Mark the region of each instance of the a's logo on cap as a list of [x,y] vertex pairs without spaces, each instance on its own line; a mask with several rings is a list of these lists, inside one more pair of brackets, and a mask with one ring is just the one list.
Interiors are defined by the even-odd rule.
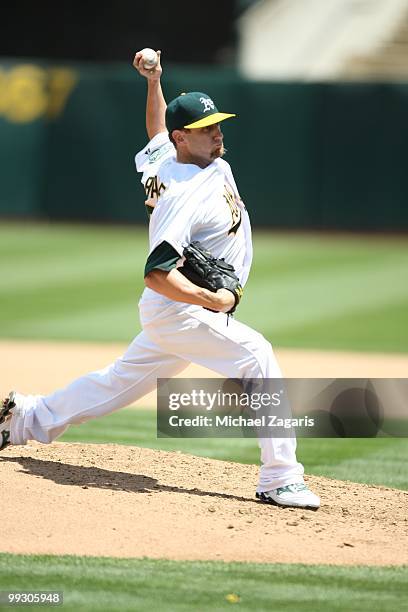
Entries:
[[209,110],[214,110],[215,106],[213,102],[210,98],[201,97],[200,100],[200,101],[204,106],[204,112],[211,111]]

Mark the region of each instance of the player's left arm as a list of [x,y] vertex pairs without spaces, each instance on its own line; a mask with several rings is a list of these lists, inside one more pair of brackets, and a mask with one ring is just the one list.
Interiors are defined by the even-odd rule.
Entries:
[[220,289],[216,292],[210,291],[193,283],[181,273],[177,269],[176,265],[180,257],[179,253],[167,242],[163,241],[155,248],[149,256],[146,263],[144,274],[145,285],[154,291],[172,300],[185,303],[201,306],[210,310],[221,312],[228,312],[235,306],[235,298],[231,291],[224,289]]
[[195,305],[200,306],[213,311],[228,313],[235,305],[235,299],[233,294],[228,289],[220,289],[216,292],[197,286],[190,281],[174,267],[169,271],[155,268],[145,276],[145,283],[147,287],[159,293],[172,300]]

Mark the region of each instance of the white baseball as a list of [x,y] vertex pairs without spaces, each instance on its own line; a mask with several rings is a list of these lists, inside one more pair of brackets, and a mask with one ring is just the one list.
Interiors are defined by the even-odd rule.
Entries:
[[145,48],[141,51],[142,55],[142,59],[143,63],[145,69],[149,70],[155,68],[158,62],[158,56],[156,52],[152,49],[150,48]]

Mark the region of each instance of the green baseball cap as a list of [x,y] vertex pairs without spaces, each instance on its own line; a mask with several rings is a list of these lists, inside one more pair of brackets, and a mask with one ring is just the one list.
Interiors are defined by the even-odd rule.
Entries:
[[180,95],[169,103],[166,110],[166,126],[170,134],[173,130],[187,128],[200,128],[220,122],[228,118],[237,116],[234,114],[219,112],[211,98],[206,94],[202,92],[189,92]]

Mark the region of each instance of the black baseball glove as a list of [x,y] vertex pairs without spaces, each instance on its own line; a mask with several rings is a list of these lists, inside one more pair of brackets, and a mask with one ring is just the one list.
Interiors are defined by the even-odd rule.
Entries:
[[238,305],[243,294],[243,289],[236,274],[233,266],[225,262],[223,258],[217,259],[197,241],[193,241],[191,244],[184,248],[183,253],[185,260],[183,266],[177,269],[194,284],[209,290],[215,292],[219,289],[226,289],[232,292],[235,298],[235,304],[227,314],[232,314]]

